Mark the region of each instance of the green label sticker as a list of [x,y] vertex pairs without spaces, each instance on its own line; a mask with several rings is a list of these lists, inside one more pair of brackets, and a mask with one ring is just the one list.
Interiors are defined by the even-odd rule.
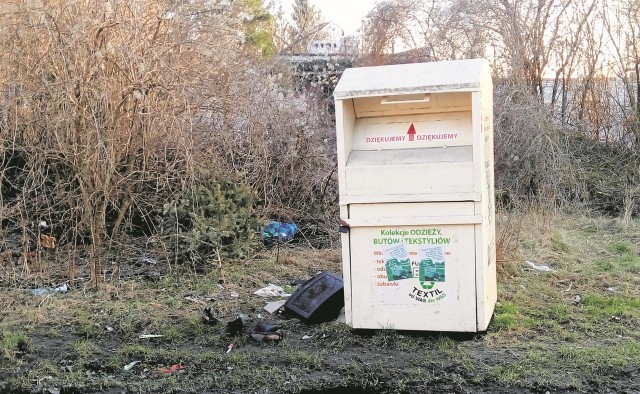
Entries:
[[418,275],[421,287],[424,289],[432,289],[437,282],[445,282],[445,267],[444,254],[441,247],[431,247],[421,248],[420,251],[422,259],[419,264],[419,273]]
[[392,247],[385,249],[384,257],[385,263],[385,267],[388,281],[394,281],[413,278],[413,272],[410,258],[404,244],[399,244]]
[[413,278],[411,262],[409,259],[399,261],[395,257],[385,262],[387,277],[388,281],[393,281],[397,280]]

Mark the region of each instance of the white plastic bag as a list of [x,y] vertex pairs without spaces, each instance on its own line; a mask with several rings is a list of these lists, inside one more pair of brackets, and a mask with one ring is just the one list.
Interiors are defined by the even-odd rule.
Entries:
[[267,287],[262,288],[254,292],[254,294],[259,296],[262,297],[286,297],[290,296],[290,294],[286,294],[283,288],[274,284],[270,283],[269,283]]

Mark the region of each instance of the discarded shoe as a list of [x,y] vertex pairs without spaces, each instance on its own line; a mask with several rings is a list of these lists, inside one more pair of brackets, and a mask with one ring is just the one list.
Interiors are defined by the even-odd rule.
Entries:
[[279,332],[268,333],[262,332],[252,332],[250,335],[252,339],[256,340],[258,342],[276,342],[280,341],[283,337],[283,334]]
[[205,307],[202,313],[202,317],[205,323],[210,324],[216,324],[220,321],[214,317],[211,312],[211,308],[209,307]]
[[261,322],[252,327],[250,333],[250,337],[258,342],[278,342],[283,338],[283,334],[279,331],[281,327],[278,325],[273,325],[265,322]]
[[253,332],[253,330],[263,332],[275,332],[281,329],[281,325],[276,325],[265,322],[258,322],[252,329]]

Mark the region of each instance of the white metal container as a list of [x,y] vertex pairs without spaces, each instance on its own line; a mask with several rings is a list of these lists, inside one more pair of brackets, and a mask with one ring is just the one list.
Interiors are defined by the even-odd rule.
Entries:
[[482,59],[356,68],[345,70],[335,90],[340,210],[341,220],[350,228],[342,237],[346,323],[355,328],[474,332],[486,330],[492,315],[496,299],[496,284],[494,206],[492,82],[488,62]]

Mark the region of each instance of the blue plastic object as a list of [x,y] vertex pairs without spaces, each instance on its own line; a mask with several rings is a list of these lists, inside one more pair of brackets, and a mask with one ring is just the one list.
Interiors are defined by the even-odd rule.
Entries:
[[265,243],[281,243],[291,241],[294,237],[298,229],[297,225],[293,223],[287,223],[281,222],[271,221],[262,229],[261,234],[262,238]]

